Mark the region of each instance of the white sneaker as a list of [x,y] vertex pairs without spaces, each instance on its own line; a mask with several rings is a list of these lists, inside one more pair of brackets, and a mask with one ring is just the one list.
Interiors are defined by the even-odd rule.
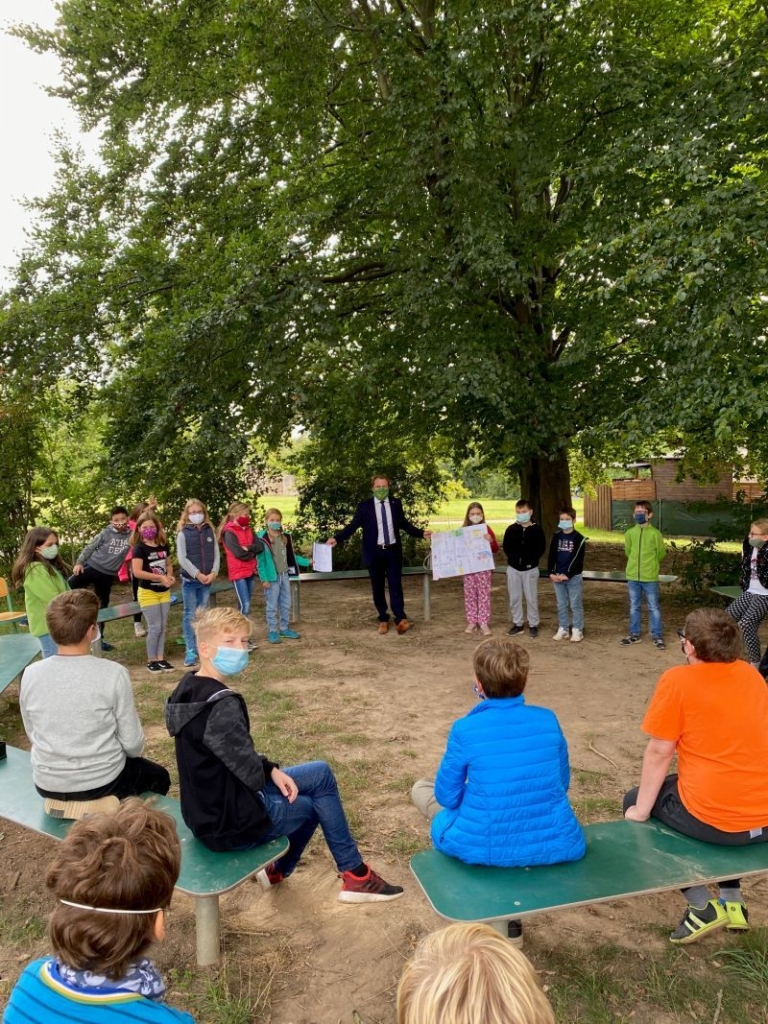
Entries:
[[571,636],[570,638],[571,642],[581,642],[583,639],[583,631],[578,629],[574,627],[572,630]]
[[134,622],[134,629],[136,637],[145,637],[147,634],[146,630],[141,622]]
[[553,637],[553,640],[559,641],[569,638],[569,632],[567,628],[559,627],[556,633]]

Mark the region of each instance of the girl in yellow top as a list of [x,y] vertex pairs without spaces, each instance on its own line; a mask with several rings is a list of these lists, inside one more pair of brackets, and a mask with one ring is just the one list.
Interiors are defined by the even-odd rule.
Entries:
[[175,582],[170,554],[163,525],[153,511],[146,509],[139,519],[132,536],[132,571],[134,578],[138,580],[138,602],[142,609],[147,626],[146,643],[148,660],[147,669],[153,673],[175,670],[164,657],[165,637],[170,606],[170,590]]
[[15,586],[24,585],[25,602],[30,632],[40,640],[43,659],[57,654],[57,646],[49,634],[45,616],[48,605],[60,593],[70,589],[66,580],[68,569],[59,554],[58,534],[46,527],[36,527],[29,531],[22,545],[12,570],[12,581]]

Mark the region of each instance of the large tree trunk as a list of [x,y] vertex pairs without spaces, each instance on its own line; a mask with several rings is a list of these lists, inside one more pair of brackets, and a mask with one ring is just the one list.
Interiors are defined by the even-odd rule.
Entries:
[[534,513],[534,520],[540,524],[549,539],[556,528],[559,510],[562,506],[571,504],[570,473],[567,458],[564,452],[552,457],[538,456],[525,461],[520,468],[521,496],[532,502]]

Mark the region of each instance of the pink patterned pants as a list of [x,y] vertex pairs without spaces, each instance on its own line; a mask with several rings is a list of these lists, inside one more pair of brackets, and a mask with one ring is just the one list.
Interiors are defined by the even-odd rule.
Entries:
[[491,586],[493,574],[491,570],[468,574],[463,577],[465,613],[468,626],[489,624],[491,612]]

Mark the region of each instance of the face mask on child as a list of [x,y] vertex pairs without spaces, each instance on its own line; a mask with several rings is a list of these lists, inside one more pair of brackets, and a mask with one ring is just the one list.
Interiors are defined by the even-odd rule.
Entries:
[[204,513],[190,513],[189,518],[190,522],[194,525],[201,525],[204,521]]
[[215,655],[211,660],[211,664],[220,672],[224,675],[234,675],[243,671],[248,664],[249,660],[249,651],[227,647],[218,647]]
[[479,524],[483,522],[484,517],[482,513],[469,513],[469,521],[474,524]]
[[51,560],[55,559],[58,556],[59,548],[57,544],[53,544],[48,546],[42,547],[39,550],[42,557]]
[[519,523],[524,524],[528,523],[531,519],[532,512],[518,512],[516,515],[516,521]]
[[[764,546],[765,542],[764,538],[760,537],[748,537],[749,543],[753,548],[760,548]],[[44,554],[46,549],[42,549],[40,552]]]
[[635,522],[639,525],[644,525],[648,520],[647,513],[643,512],[636,512],[633,517]]
[[236,521],[238,525],[244,528],[248,526],[250,522],[250,515],[241,515],[237,517]]
[[155,527],[149,527],[145,528],[142,528],[141,533],[142,538],[146,540],[150,540],[154,539],[157,535],[158,531]]
[[559,520],[558,525],[558,529],[565,531],[569,530],[573,528],[573,522],[570,520],[566,520],[562,519],[564,520]]
[[282,523],[279,521],[275,521],[271,520],[267,522],[267,526],[270,530],[275,531],[282,531]]

